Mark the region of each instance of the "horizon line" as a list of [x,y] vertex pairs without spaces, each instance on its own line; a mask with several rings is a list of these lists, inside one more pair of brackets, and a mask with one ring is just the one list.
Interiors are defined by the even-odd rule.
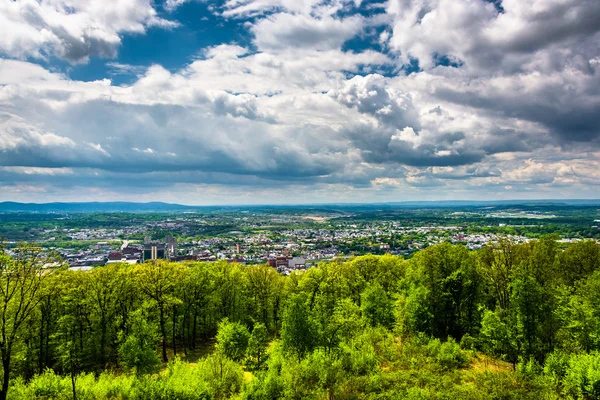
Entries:
[[246,203],[232,204],[206,204],[202,205],[194,204],[173,203],[162,201],[145,201],[147,202],[118,200],[112,201],[59,201],[37,202],[24,202],[8,200],[0,201],[0,205],[10,204],[35,206],[54,205],[85,205],[120,204],[143,205],[157,204],[173,206],[192,207],[237,207],[286,206],[302,206],[353,205],[383,205],[429,203],[509,203],[513,202],[517,203],[538,202],[587,202],[600,204],[600,198],[566,198],[560,199],[556,198],[520,199],[517,198],[513,199],[501,199],[495,200],[485,199],[481,200],[467,199],[413,200],[388,201],[344,202],[326,202],[304,203],[260,203],[250,204]]

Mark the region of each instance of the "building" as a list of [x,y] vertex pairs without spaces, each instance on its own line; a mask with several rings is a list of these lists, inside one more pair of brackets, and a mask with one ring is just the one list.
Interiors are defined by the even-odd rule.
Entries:
[[165,238],[165,243],[168,254],[172,257],[175,257],[177,254],[177,241],[173,236],[169,235],[168,234]]
[[122,258],[122,254],[119,252],[116,251],[114,252],[109,253],[107,263],[116,262],[120,262]]
[[298,269],[305,268],[306,263],[306,259],[303,257],[292,257],[292,258],[288,260],[288,267],[294,269]]
[[119,263],[136,264],[140,262],[141,252],[133,254],[130,254],[118,252],[112,252],[108,254],[108,259],[106,263],[107,264]]
[[288,267],[289,265],[289,260],[293,258],[292,257],[286,256],[279,256],[275,257],[271,257],[267,259],[267,264],[272,267],[277,269],[281,267]]
[[166,252],[165,245],[161,244],[145,244],[143,252],[143,261],[151,260],[164,259],[166,258]]
[[121,249],[121,254],[126,256],[130,255],[137,256],[141,257],[141,256],[143,252],[143,248],[141,246],[139,247],[128,246],[130,245],[127,246]]

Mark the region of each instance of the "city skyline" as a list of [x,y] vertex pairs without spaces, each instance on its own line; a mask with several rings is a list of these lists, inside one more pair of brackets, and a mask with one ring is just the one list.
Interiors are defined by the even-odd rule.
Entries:
[[388,1],[344,0],[215,0],[121,0],[109,6],[97,0],[0,1],[0,201],[41,202],[66,201],[160,201],[190,205],[312,203],[352,203],[433,200],[593,199],[598,197],[600,149],[600,3],[593,0],[492,0],[392,0]]

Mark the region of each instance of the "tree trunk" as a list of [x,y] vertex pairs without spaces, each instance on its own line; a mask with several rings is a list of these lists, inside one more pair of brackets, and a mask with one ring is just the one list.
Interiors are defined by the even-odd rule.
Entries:
[[71,368],[71,380],[72,386],[73,400],[77,400],[76,391],[75,377],[74,364],[72,358],[72,354],[71,357],[71,362],[70,360]]
[[183,354],[187,357],[187,350],[189,338],[189,307],[185,309],[184,310],[181,329],[182,337]]
[[38,371],[40,374],[43,370],[44,356],[44,326],[45,316],[44,307],[42,307],[41,317],[41,321],[39,335],[39,345],[38,366]]
[[[51,327],[50,324],[50,320],[49,318],[46,322],[46,329],[44,335],[45,340],[44,351],[44,367],[47,367],[50,363],[50,354],[49,349],[50,331]],[[40,373],[42,372],[41,370]]]
[[159,307],[160,311],[160,324],[162,339],[162,358],[163,362],[168,362],[167,354],[166,349],[166,333],[165,320],[164,311],[163,306]]
[[196,350],[196,345],[197,325],[197,313],[195,309],[194,310],[193,326],[192,333],[192,340],[191,345],[192,349]]
[[3,351],[2,358],[3,372],[3,376],[2,389],[0,392],[0,400],[6,400],[9,386],[10,370],[10,356],[7,351]]
[[107,326],[106,318],[102,315],[101,332],[100,357],[102,368],[105,368],[106,364],[106,346]]
[[176,342],[176,307],[173,307],[172,326],[172,335],[173,347],[174,355],[178,354],[177,353]]

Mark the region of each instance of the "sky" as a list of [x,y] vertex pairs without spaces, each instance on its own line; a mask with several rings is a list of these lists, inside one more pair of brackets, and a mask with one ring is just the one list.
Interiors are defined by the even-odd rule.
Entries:
[[162,201],[192,205],[461,200],[600,198],[600,0],[109,0],[0,0],[0,201],[46,202],[55,201]]

